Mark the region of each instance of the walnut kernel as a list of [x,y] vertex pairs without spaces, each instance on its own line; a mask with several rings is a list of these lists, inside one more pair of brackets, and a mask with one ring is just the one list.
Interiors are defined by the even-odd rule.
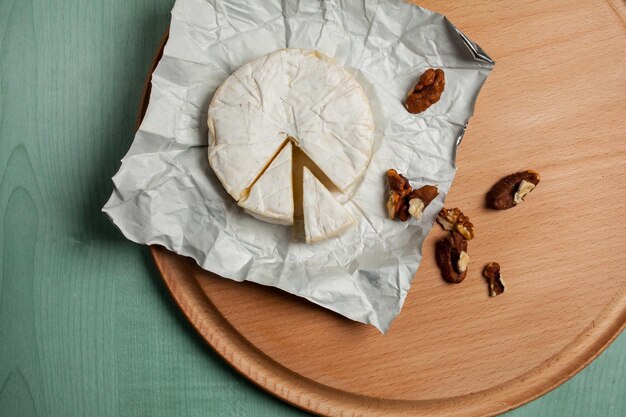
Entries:
[[422,75],[417,83],[407,96],[405,103],[405,108],[411,113],[415,114],[423,112],[435,103],[439,101],[445,87],[445,77],[443,69],[427,69]]
[[393,169],[389,169],[386,174],[386,178],[388,189],[388,194],[386,204],[387,213],[389,218],[402,221],[406,221],[411,216],[420,219],[424,209],[427,207],[438,194],[438,189],[436,186],[426,185],[418,189],[413,190],[407,178]]
[[453,230],[458,218],[462,214],[460,209],[456,208],[447,210],[449,209],[442,208],[437,217],[437,221],[439,222],[443,229],[448,231]]
[[415,189],[410,192],[408,197],[409,199],[418,198],[423,201],[425,208],[437,197],[438,193],[438,186],[429,185],[425,185],[417,189]]
[[503,178],[494,185],[486,195],[486,203],[488,207],[499,210],[511,208],[522,202],[525,198],[536,186],[540,181],[540,176],[538,172],[531,170],[527,170],[509,175]]
[[496,262],[489,262],[485,267],[483,273],[488,282],[489,294],[492,297],[502,294],[506,289],[505,283],[502,276],[500,272],[500,265]]
[[438,193],[438,187],[430,185],[426,185],[411,191],[406,198],[408,200],[409,212],[413,217],[419,220],[422,216],[424,209],[437,197]]
[[467,274],[467,264],[469,261],[469,257],[467,254],[467,241],[457,231],[452,231],[450,234],[437,242],[435,254],[437,264],[444,280],[450,283],[459,283],[463,281]]
[[445,230],[457,230],[466,240],[470,240],[474,238],[474,226],[470,221],[468,217],[463,214],[460,209],[456,208],[450,209],[442,208],[436,219]]

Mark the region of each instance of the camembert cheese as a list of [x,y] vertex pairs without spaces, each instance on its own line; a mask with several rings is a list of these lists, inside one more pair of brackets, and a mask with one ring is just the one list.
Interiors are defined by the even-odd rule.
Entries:
[[[348,195],[365,173],[372,154],[374,123],[369,102],[360,84],[351,74],[333,60],[315,50],[283,49],[256,59],[242,66],[226,79],[216,91],[209,107],[208,117],[209,137],[209,162],[226,191],[253,216],[272,223],[293,224],[293,197],[289,207],[287,193],[293,191],[293,184],[287,186],[285,174],[277,174],[286,170],[286,156],[281,153],[288,149],[286,141],[298,147],[319,168],[338,190]],[[279,165],[272,164],[278,154],[280,158]],[[321,237],[316,231],[311,235]]]

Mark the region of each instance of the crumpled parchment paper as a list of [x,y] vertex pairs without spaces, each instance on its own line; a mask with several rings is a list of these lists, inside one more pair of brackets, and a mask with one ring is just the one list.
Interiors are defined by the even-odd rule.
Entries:
[[[421,259],[421,246],[447,194],[455,173],[455,154],[479,92],[494,64],[485,52],[457,29],[443,16],[399,0],[325,1],[295,0],[270,1],[242,0],[177,0],[173,9],[169,39],[153,76],[148,110],[118,173],[113,177],[114,191],[103,209],[129,240],[144,244],[160,244],[177,253],[194,258],[202,268],[237,281],[247,280],[280,288],[357,321],[371,324],[384,332],[399,313]],[[359,224],[341,236],[311,246],[294,238],[290,227],[267,224],[244,213],[222,187],[207,162],[207,109],[215,89],[237,68],[255,58],[285,47],[316,49],[332,57],[354,74],[367,92],[375,117],[376,127],[374,154],[364,179],[347,206]],[[384,173],[391,167],[406,175],[414,187],[434,183],[441,193],[426,210],[420,221],[397,222],[386,219]],[[405,96],[426,68],[444,68],[447,85],[440,101],[420,115],[411,115],[402,107]]]

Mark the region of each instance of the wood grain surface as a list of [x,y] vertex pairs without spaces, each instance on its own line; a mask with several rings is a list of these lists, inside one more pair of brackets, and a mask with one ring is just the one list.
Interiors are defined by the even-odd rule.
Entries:
[[[322,415],[398,415],[477,416],[498,414],[524,403],[558,386],[591,361],[620,333],[626,322],[626,254],[613,251],[624,244],[626,227],[605,214],[622,210],[626,202],[626,193],[619,192],[626,169],[626,145],[624,141],[626,41],[623,22],[607,2],[592,8],[569,3],[565,11],[553,2],[535,2],[527,6],[528,19],[523,22],[525,36],[515,38],[516,25],[509,20],[520,16],[516,8],[501,9],[495,24],[492,3],[472,5],[472,18],[456,22],[480,42],[481,35],[489,38],[488,52],[499,62],[481,97],[458,157],[459,174],[445,205],[462,207],[477,227],[477,238],[470,242],[470,276],[461,286],[449,285],[440,280],[433,256],[434,241],[444,235],[436,226],[424,244],[424,258],[402,313],[384,337],[371,327],[352,322],[282,292],[252,284],[234,283],[209,274],[184,258],[155,247],[152,254],[171,292],[190,321],[224,359],[262,388],[299,407]],[[484,194],[501,176],[531,167],[542,173],[542,183],[522,207],[498,213],[484,208]],[[494,260],[502,263],[509,291],[500,297],[489,299],[481,272],[483,264]],[[592,20],[600,30],[582,32],[579,20]],[[467,13],[464,7],[452,7],[446,14],[455,22],[455,13]],[[593,82],[586,82],[590,74],[578,68],[593,68]],[[539,29],[559,26],[560,31]]]
[[[0,0],[0,416],[225,416],[300,416],[304,413],[258,390],[221,361],[187,322],[167,292],[145,248],[127,241],[99,211],[113,189],[110,180],[131,142],[142,83],[160,39],[166,29],[173,0],[114,0],[103,2]],[[551,145],[553,138],[542,133],[543,123],[557,125],[560,116],[573,141],[596,141],[596,148],[589,156],[589,165],[604,171],[597,186],[606,187],[603,179],[623,175],[623,166],[612,164],[623,144],[624,117],[617,118],[624,85],[615,81],[608,96],[604,80],[596,91],[593,71],[612,71],[612,80],[624,79],[624,49],[615,53],[614,46],[625,38],[611,18],[618,16],[601,1],[423,2],[425,6],[443,12],[499,61],[481,97],[459,157],[459,173],[450,198],[453,204],[464,204],[483,192],[464,188],[472,156],[466,152],[486,141],[502,146],[524,139],[533,146],[540,139]],[[514,417],[542,416],[565,417],[626,416],[626,337],[622,335],[588,368],[555,391],[508,414]],[[526,87],[527,94],[501,101],[502,111],[515,117],[498,122],[481,120],[491,96],[493,85],[506,88],[508,70],[523,63],[524,83],[538,82],[532,71],[537,64],[543,76],[553,80],[565,77],[561,92],[550,89],[544,98],[541,86]],[[593,218],[615,244],[609,254],[601,254],[588,280],[606,274],[605,261],[622,258],[619,222],[610,226],[600,209]],[[564,97],[581,102],[574,125],[571,115],[562,116],[562,107],[575,105],[547,102],[546,98]],[[553,157],[557,167],[580,160],[580,154],[554,143],[561,151]],[[596,242],[602,230],[593,230],[579,253],[581,259]],[[522,210],[535,210],[547,191],[538,189]],[[512,296],[523,279],[512,276],[513,261],[506,262]],[[413,289],[406,310],[420,308],[423,295]],[[509,167],[509,153],[495,161],[504,165],[484,168],[504,173]],[[471,248],[477,262],[479,249],[490,235],[481,234]],[[565,211],[567,232],[576,212],[573,207],[560,207]],[[614,115],[601,126],[592,118],[604,111]],[[527,233],[551,237],[537,223]],[[588,57],[575,53],[581,44],[595,51]],[[466,282],[479,291],[477,275]],[[420,273],[417,282],[438,280]],[[564,247],[549,256],[570,253]],[[622,0],[612,0],[613,5],[624,7]],[[600,151],[609,156],[605,165]],[[542,188],[552,181],[546,176]]]

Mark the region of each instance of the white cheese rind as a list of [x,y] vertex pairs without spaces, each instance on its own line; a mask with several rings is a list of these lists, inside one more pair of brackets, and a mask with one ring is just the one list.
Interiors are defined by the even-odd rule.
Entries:
[[331,59],[313,50],[283,49],[257,59],[241,67],[225,80],[215,94],[209,108],[209,162],[227,191],[238,201],[271,160],[288,136],[310,157],[339,189],[345,192],[364,175],[372,153],[374,122],[368,100],[362,88],[352,75]]
[[254,217],[258,219],[271,223],[285,225],[292,225],[294,214],[293,186],[292,167],[292,146],[289,141],[264,172],[253,185],[248,195],[241,199],[238,204]]
[[312,243],[321,241],[340,234],[355,224],[355,220],[350,214],[335,198],[332,194],[311,172],[308,168],[304,167],[303,182],[303,209],[305,229],[305,235],[307,243]]

